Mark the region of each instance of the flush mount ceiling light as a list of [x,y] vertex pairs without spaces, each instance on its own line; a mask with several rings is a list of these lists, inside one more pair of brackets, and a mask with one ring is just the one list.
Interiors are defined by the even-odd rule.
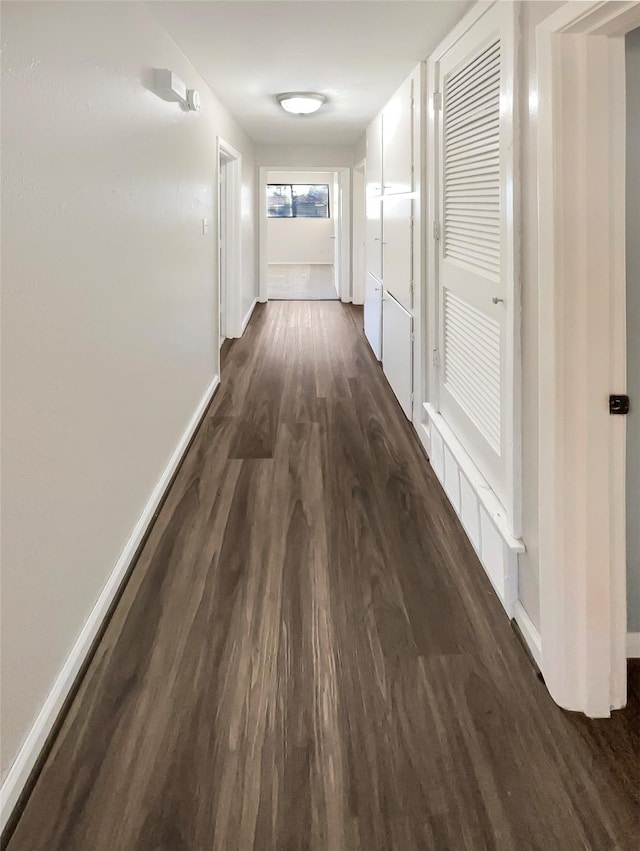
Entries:
[[278,95],[277,99],[283,109],[290,113],[298,115],[306,115],[317,111],[326,101],[326,97],[320,94],[307,92],[291,92]]

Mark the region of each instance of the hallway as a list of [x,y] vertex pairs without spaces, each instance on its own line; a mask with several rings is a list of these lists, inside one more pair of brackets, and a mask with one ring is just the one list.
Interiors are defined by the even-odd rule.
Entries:
[[227,348],[221,385],[178,474],[8,846],[9,851],[227,851],[313,849],[320,851],[412,851],[416,849],[637,849],[640,816],[640,670],[631,672],[631,706],[603,722],[561,712],[538,680],[360,330],[362,310],[335,302],[277,302],[258,306],[245,335]]

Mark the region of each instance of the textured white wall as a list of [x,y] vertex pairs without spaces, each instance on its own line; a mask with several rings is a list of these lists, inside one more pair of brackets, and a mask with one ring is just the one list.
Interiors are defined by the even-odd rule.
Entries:
[[333,173],[311,172],[267,172],[267,183],[316,183],[329,185],[330,205],[330,219],[287,219],[269,218],[267,222],[267,254],[269,263],[287,263],[302,264],[309,263],[334,264],[334,241],[330,238],[334,234]]
[[[2,96],[2,325],[2,777],[6,774],[180,438],[218,368],[214,196],[216,134],[220,134],[243,153],[243,310],[247,311],[255,295],[254,205],[255,169],[254,146],[160,26],[147,4],[89,2],[2,3],[3,69]],[[150,89],[152,68],[168,67],[202,94],[202,113],[183,113],[177,105],[161,101]],[[210,219],[209,235],[202,236],[202,217]]]
[[628,627],[630,632],[640,632],[640,410],[640,156],[640,100],[638,96],[640,89],[640,28],[635,30],[626,37],[627,113],[627,141],[626,228],[627,261],[628,391],[631,401],[631,407],[627,422],[627,577]]
[[354,147],[318,145],[258,145],[256,149],[256,160],[258,166],[273,167],[297,168],[301,169],[319,167],[351,167],[354,163]]

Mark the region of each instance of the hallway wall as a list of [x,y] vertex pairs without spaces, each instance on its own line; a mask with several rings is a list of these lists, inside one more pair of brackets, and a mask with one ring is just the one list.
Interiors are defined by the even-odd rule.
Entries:
[[297,264],[318,263],[330,265],[334,263],[334,243],[331,237],[334,231],[334,206],[333,189],[334,177],[333,173],[314,172],[269,172],[267,178],[269,183],[327,184],[329,188],[329,218],[269,218],[267,222],[267,257],[269,263],[278,264],[292,263]]
[[[214,188],[216,137],[219,133],[243,154],[243,315],[257,296],[254,229],[255,147],[143,3],[2,3],[3,54],[2,197],[3,360],[2,385],[2,779],[7,773],[186,428],[218,370]],[[162,101],[151,91],[153,67],[170,68],[202,95],[202,113],[184,113],[177,104]],[[208,234],[203,235],[202,218],[209,219]]]
[[631,401],[631,407],[627,421],[627,572],[628,632],[640,633],[640,525],[637,521],[640,503],[640,244],[637,237],[640,232],[640,161],[638,154],[640,147],[640,102],[637,95],[640,90],[640,27],[626,36],[627,116],[626,250],[627,254],[627,299],[628,391]]
[[354,148],[345,146],[309,145],[257,145],[256,150],[256,162],[257,166],[296,168],[301,169],[319,167],[351,167],[354,163]]

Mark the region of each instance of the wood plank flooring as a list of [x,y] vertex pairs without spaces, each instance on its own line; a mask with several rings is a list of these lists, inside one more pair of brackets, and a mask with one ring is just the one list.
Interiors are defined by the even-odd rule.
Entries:
[[244,337],[228,347],[222,383],[162,509],[7,848],[11,851],[277,851],[381,851],[515,849],[640,849],[640,671],[632,668],[630,706],[608,721],[593,721],[558,710],[535,674],[361,332],[361,310],[333,302],[278,302],[258,307]]

